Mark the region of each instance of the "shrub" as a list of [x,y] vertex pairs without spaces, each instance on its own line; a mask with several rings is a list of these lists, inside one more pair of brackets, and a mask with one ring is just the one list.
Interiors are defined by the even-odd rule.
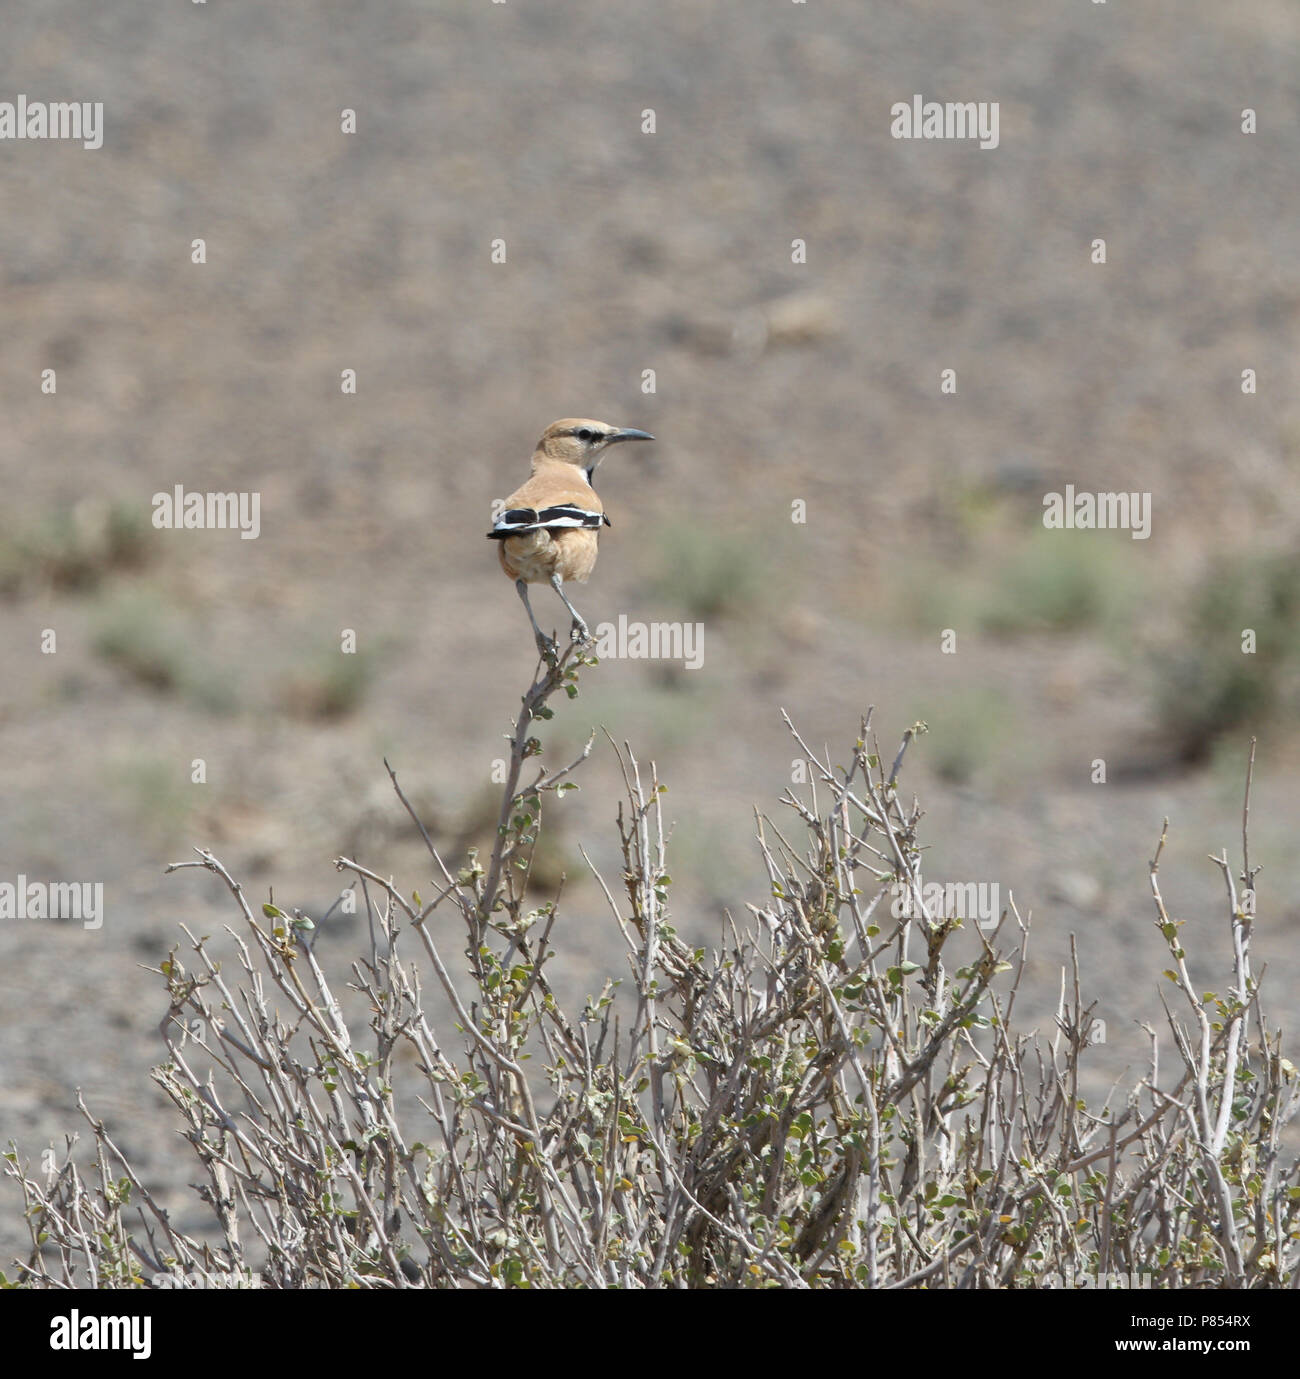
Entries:
[[[162,961],[169,1057],[156,1071],[198,1160],[219,1240],[201,1245],[164,1214],[102,1124],[89,1113],[97,1159],[89,1180],[69,1157],[51,1183],[5,1156],[24,1193],[33,1246],[17,1277],[22,1284],[119,1286],[255,1273],[266,1286],[1031,1287],[1081,1274],[1147,1274],[1156,1286],[1284,1286],[1296,1268],[1300,1188],[1280,1144],[1296,1109],[1297,1075],[1260,1009],[1251,963],[1255,869],[1215,858],[1226,886],[1232,974],[1222,996],[1193,989],[1177,922],[1166,913],[1157,879],[1164,834],[1150,867],[1155,919],[1168,948],[1177,1067],[1139,1080],[1120,1105],[1086,1108],[1078,1089],[1093,1022],[1075,983],[1047,1049],[1009,1024],[1029,928],[1013,907],[954,957],[959,920],[925,907],[919,871],[918,808],[896,789],[911,731],[886,771],[866,720],[843,769],[817,757],[790,726],[815,784],[781,800],[804,837],[796,848],[769,817],[758,820],[765,898],[710,951],[685,946],[672,925],[661,784],[626,748],[616,748],[624,787],[617,813],[622,875],[597,879],[627,946],[632,988],[622,1018],[612,981],[577,1011],[560,1008],[547,975],[559,904],[528,905],[528,873],[551,797],[570,789],[592,742],[570,764],[542,766],[534,727],[559,689],[576,696],[585,653],[572,647],[546,665],[522,702],[492,848],[458,866],[429,845],[434,886],[427,900],[353,858],[335,859],[363,899],[371,937],[349,980],[371,1016],[351,1026],[312,945],[313,920],[269,903],[257,909],[211,851],[190,862],[225,884],[238,917],[238,963],[226,967],[183,925],[190,953]],[[455,1032],[437,1028],[421,986],[430,972],[454,1014]],[[466,948],[454,957],[445,936],[458,931]]]
[[177,617],[155,590],[145,587],[119,590],[98,605],[93,643],[95,654],[144,687],[159,694],[178,694],[212,714],[229,714],[238,707],[237,692],[227,669],[215,664],[190,623]]
[[[1184,760],[1204,761],[1218,736],[1246,725],[1256,729],[1294,699],[1296,674],[1300,669],[1300,559],[1290,553],[1236,557],[1216,562],[1195,593],[1177,643],[1163,647],[1155,661],[1155,702],[1160,725]],[[1250,653],[1243,651],[1243,636],[1248,628],[1255,634],[1256,648]]]
[[651,583],[656,596],[695,619],[710,619],[768,606],[765,597],[773,536],[761,541],[753,537],[705,531],[690,523],[678,523],[666,529],[662,538],[658,572]]
[[15,595],[37,588],[49,588],[59,592],[85,593],[92,590],[117,572],[139,569],[149,562],[151,529],[146,515],[134,506],[85,499],[72,507],[62,508],[11,533],[0,536],[0,592]]
[[1050,531],[1039,528],[1031,533],[1005,563],[981,613],[981,623],[989,632],[1003,637],[1031,633],[1065,633],[1106,623],[1140,594],[1140,586],[1133,581],[1129,554],[1112,533]]

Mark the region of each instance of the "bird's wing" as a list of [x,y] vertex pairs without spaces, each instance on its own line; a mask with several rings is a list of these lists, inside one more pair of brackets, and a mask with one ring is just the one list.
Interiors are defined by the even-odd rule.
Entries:
[[566,502],[549,506],[540,510],[537,515],[538,526],[564,528],[570,527],[599,528],[602,524],[609,525],[608,519],[603,512],[572,502]]
[[602,512],[589,509],[575,503],[559,503],[541,509],[527,508],[506,509],[496,519],[492,530],[487,534],[490,539],[505,539],[511,536],[523,535],[539,530],[597,529],[602,525],[611,525],[609,518]]
[[544,466],[538,470],[518,489],[506,498],[504,509],[495,519],[489,538],[498,539],[544,530],[559,532],[566,530],[595,529],[610,524],[599,497],[573,465]]

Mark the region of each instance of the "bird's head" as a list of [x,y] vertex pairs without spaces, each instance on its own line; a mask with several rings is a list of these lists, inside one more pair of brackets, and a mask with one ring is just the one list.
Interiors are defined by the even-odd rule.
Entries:
[[580,418],[567,418],[555,422],[546,428],[537,445],[536,456],[573,464],[584,471],[589,482],[606,450],[611,444],[631,440],[653,440],[654,436],[634,428],[618,428],[599,421]]

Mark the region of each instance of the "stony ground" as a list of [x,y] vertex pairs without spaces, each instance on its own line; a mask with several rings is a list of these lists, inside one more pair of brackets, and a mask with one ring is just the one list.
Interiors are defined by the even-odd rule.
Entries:
[[[0,921],[0,1133],[30,1153],[75,1124],[77,1086],[172,1198],[191,1173],[147,1068],[160,1055],[158,962],[185,923],[209,933],[234,916],[210,878],[161,869],[209,845],[254,892],[321,914],[337,892],[337,851],[425,887],[428,869],[386,782],[386,754],[443,846],[482,839],[493,761],[533,662],[524,618],[483,537],[492,501],[514,488],[542,425],[573,413],[651,429],[658,444],[612,458],[599,477],[614,523],[580,608],[598,620],[699,620],[706,633],[702,667],[606,660],[550,729],[557,756],[602,724],[670,783],[677,925],[703,943],[765,888],[751,840],[753,805],[774,808],[797,757],[779,710],[843,759],[870,704],[885,752],[917,718],[933,728],[910,752],[906,777],[926,804],[930,877],[996,881],[1034,920],[1023,1020],[1048,1030],[1071,933],[1106,1029],[1092,1088],[1143,1066],[1163,950],[1152,924],[1145,869],[1165,814],[1175,821],[1162,872],[1171,908],[1187,919],[1197,980],[1222,985],[1228,954],[1221,883],[1205,854],[1238,844],[1245,737],[1261,733],[1251,846],[1264,867],[1259,941],[1274,1015],[1294,1026],[1299,965],[1294,836],[1298,746],[1284,715],[1249,724],[1191,767],[1176,764],[1153,691],[1190,637],[1185,600],[1216,559],[1296,546],[1299,508],[1297,141],[1300,12],[1282,0],[1093,5],[589,0],[564,5],[254,2],[199,6],[16,0],[6,8],[0,98],[103,100],[105,147],[0,143],[4,530],[0,537],[0,875],[103,880],[109,913],[101,931],[38,921]],[[1099,604],[1038,630],[1030,611],[1071,577],[1038,525],[1042,492],[1065,485],[1152,493],[1152,537],[1096,532],[1075,547]],[[579,861],[556,939],[565,988],[582,994],[620,963],[617,937]],[[999,148],[891,140],[889,108],[914,94],[1000,103]],[[151,495],[177,486],[261,493],[262,535],[152,530]],[[615,765],[600,747],[558,821],[562,867],[584,842],[603,868],[614,858]],[[341,971],[357,950],[359,931],[339,924],[320,949]],[[357,630],[359,658],[339,657],[341,628]],[[6,1187],[0,1244],[15,1244]]]

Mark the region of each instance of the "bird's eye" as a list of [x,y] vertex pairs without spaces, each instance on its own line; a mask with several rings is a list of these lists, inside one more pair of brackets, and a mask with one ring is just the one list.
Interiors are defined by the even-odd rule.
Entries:
[[575,433],[576,437],[581,441],[585,443],[592,441],[595,437],[595,433],[588,428],[580,428]]

